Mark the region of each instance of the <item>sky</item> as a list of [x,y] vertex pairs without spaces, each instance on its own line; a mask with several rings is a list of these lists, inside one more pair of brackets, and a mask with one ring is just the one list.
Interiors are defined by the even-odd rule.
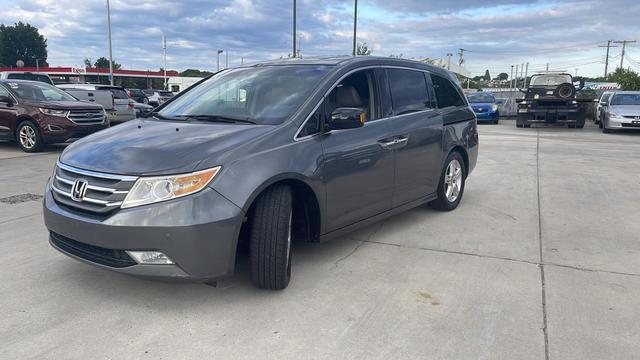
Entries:
[[[591,1],[587,0],[528,1],[514,0],[360,0],[358,4],[358,42],[366,42],[376,56],[401,55],[406,58],[446,58],[447,53],[454,53],[453,61],[458,61],[459,48],[465,48],[465,66],[475,75],[483,75],[487,68],[494,77],[501,72],[510,73],[511,65],[529,62],[529,73],[545,69],[548,62],[550,70],[563,70],[588,76],[601,76],[604,71],[605,45],[607,40],[640,40],[640,0]],[[216,69],[216,50],[222,49],[228,52],[229,66],[289,56],[292,46],[292,0],[127,0],[111,0],[113,59],[127,69],[156,70],[163,66],[162,33],[168,38],[167,68],[181,71],[190,68],[212,71]],[[0,22],[6,25],[21,21],[37,27],[48,40],[48,61],[51,66],[82,66],[84,58],[108,57],[106,0],[0,0]],[[297,40],[303,57],[351,54],[353,23],[353,1],[328,0],[324,1],[298,0]],[[640,71],[640,42],[627,46],[624,66]],[[611,48],[610,70],[619,65],[621,47]]]

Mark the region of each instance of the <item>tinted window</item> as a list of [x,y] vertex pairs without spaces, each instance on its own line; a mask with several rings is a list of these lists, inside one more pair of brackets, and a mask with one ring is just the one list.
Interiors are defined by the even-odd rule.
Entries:
[[109,90],[112,94],[115,99],[128,99],[129,97],[125,90],[120,88],[110,88],[106,87],[108,88],[97,88],[97,90]]
[[424,110],[428,108],[429,104],[427,92],[427,85],[423,72],[417,71],[398,69],[387,69],[388,79],[392,102],[395,114],[398,115]]
[[51,84],[51,81],[49,77],[44,75],[29,73],[12,73],[14,74],[9,74],[7,77],[8,79],[25,80],[44,82],[44,83]]
[[432,75],[431,77],[436,95],[438,107],[443,108],[453,106],[459,106],[466,105],[460,94],[450,80],[446,79],[443,77],[436,75]]
[[615,94],[612,99],[611,101],[611,105],[640,105],[640,94]]

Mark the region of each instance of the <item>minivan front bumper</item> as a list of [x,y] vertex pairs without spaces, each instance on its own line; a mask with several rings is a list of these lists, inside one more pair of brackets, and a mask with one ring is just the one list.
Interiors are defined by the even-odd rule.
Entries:
[[[44,206],[44,222],[50,233],[50,242],[53,247],[67,255],[90,264],[125,274],[171,280],[182,280],[200,282],[215,280],[232,274],[234,270],[237,240],[244,216],[241,209],[211,188],[207,188],[199,193],[165,202],[126,209],[120,209],[106,216],[99,216],[83,213],[56,203],[47,184],[45,189]],[[124,251],[160,251],[169,257],[175,264],[151,265],[136,264]]]

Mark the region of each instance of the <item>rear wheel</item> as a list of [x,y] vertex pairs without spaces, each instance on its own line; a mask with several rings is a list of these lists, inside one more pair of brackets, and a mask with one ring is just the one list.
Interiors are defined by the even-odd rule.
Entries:
[[453,151],[455,152],[450,153],[445,163],[445,166],[442,172],[437,191],[438,198],[430,203],[432,207],[439,210],[448,211],[455,209],[460,202],[464,191],[466,176],[466,170],[464,165],[464,161],[460,153]]
[[16,135],[17,141],[21,149],[26,152],[39,152],[43,150],[44,144],[38,128],[35,124],[30,121],[21,122],[16,131]]
[[259,196],[255,203],[251,226],[250,241],[250,258],[252,283],[258,288],[271,289],[285,289],[290,281],[291,271],[292,210],[293,198],[291,187],[284,185],[275,185]]

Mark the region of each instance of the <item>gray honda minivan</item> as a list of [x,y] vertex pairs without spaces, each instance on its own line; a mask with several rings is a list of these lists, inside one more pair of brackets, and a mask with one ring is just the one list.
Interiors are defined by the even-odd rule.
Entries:
[[409,60],[372,57],[341,57],[337,58],[279,60],[225,70],[203,80],[165,103],[148,117],[134,120],[81,139],[64,149],[45,188],[44,215],[51,245],[69,256],[94,265],[132,275],[206,282],[211,282],[233,273],[238,248],[249,248],[251,280],[259,288],[280,289],[287,287],[291,276],[291,245],[293,241],[324,241],[425,203],[442,210],[454,210],[462,199],[466,179],[476,164],[478,145],[476,119],[454,77],[441,68]]

